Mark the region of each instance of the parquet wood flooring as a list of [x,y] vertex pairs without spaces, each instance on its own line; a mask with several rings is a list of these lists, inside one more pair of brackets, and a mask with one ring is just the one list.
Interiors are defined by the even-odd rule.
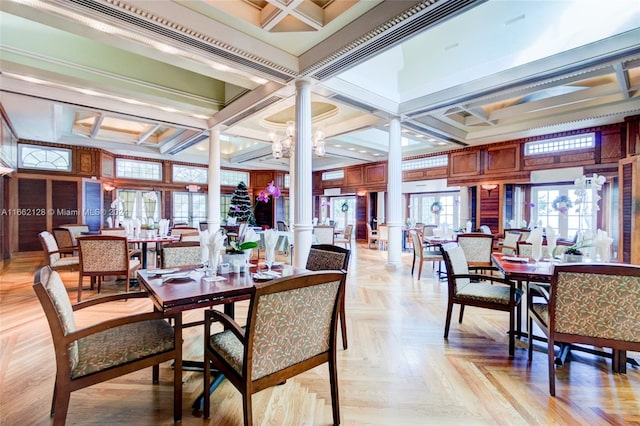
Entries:
[[[433,425],[454,424],[477,425],[640,425],[640,369],[629,364],[627,375],[612,374],[610,360],[583,353],[573,353],[571,362],[557,369],[557,398],[548,395],[546,355],[541,344],[534,353],[534,362],[528,363],[525,345],[520,345],[513,360],[507,359],[507,314],[467,307],[463,324],[458,324],[456,307],[448,341],[443,338],[447,291],[445,282],[436,280],[428,266],[420,281],[411,277],[411,253],[402,254],[402,267],[396,270],[386,270],[387,253],[360,244],[354,247],[347,284],[346,305],[350,349],[337,352],[342,425]],[[34,271],[43,262],[41,253],[15,254],[0,273],[0,425],[46,425],[50,423],[49,413],[55,372],[53,348],[46,320],[31,287]],[[72,393],[67,423],[77,425],[155,425],[172,424],[172,376],[170,363],[161,365],[160,384],[151,384],[151,368]],[[286,384],[262,391],[253,397],[255,425],[324,425],[332,423],[327,367],[321,366],[289,380]],[[242,425],[241,396],[226,380],[212,395],[212,419],[206,420],[191,414],[191,403],[201,390],[202,373],[184,371],[183,425]],[[77,317],[80,325],[119,314],[152,309],[149,301],[130,300]],[[184,359],[202,359],[202,326],[184,331]],[[78,272],[63,272],[62,276],[71,295],[75,294]],[[123,285],[108,282],[102,286],[105,293],[123,290]],[[246,303],[237,305],[236,318],[242,323],[246,315]],[[201,310],[185,314],[185,321],[202,319]],[[87,291],[87,296],[93,297],[95,292]],[[638,360],[640,354],[630,353]]]

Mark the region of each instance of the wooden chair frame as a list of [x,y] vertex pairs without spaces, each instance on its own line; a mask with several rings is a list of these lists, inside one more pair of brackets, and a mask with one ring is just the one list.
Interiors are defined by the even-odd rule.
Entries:
[[[333,415],[333,424],[338,425],[340,421],[336,351],[336,339],[338,308],[342,294],[344,290],[343,272],[337,271],[329,271],[325,272],[317,271],[279,279],[269,282],[256,285],[251,296],[248,318],[246,328],[242,328],[229,316],[220,311],[214,310],[205,310],[205,343],[204,356],[205,362],[204,387],[205,391],[204,406],[204,417],[208,418],[210,414],[210,399],[208,395],[211,372],[207,366],[211,363],[242,393],[243,401],[244,425],[249,426],[253,425],[252,410],[252,395],[262,390],[282,383],[288,379],[322,364],[328,363]],[[328,350],[317,354],[307,359],[252,381],[253,344],[258,311],[257,306],[262,296],[331,282],[340,281],[332,312]],[[211,323],[217,321],[221,322],[224,327],[230,330],[244,345],[242,372],[238,373],[225,358],[220,355],[210,345]]]
[[[412,228],[409,232],[412,241],[413,251],[413,259],[411,273],[413,275],[415,269],[416,261],[418,261],[418,280],[420,280],[424,262],[436,262],[440,263],[443,259],[440,250],[428,250],[424,247],[420,233]],[[434,269],[435,271],[435,264]]]

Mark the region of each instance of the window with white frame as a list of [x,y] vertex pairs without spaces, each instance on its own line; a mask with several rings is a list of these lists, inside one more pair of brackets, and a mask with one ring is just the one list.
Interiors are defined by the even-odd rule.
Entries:
[[322,179],[323,181],[339,179],[343,179],[344,177],[344,170],[337,170],[335,171],[323,172],[322,175]]
[[441,225],[447,224],[450,229],[458,229],[460,226],[460,202],[458,193],[424,193],[422,194],[413,194],[410,196],[409,217],[413,223],[419,223]]
[[[573,240],[580,228],[580,222],[584,220],[581,215],[578,203],[578,197],[575,193],[575,187],[570,185],[562,186],[554,185],[552,186],[540,186],[532,188],[532,201],[530,205],[531,211],[531,227],[540,226],[544,227],[551,226],[556,230],[560,238]],[[593,195],[591,189],[587,189],[583,202],[589,202]]]
[[195,183],[199,183],[206,184],[208,179],[208,169],[201,167],[197,167],[174,164],[172,168],[172,178],[173,182]]
[[244,182],[248,184],[250,181],[250,176],[249,172],[245,172],[234,170],[220,170],[220,177],[221,185],[230,186],[236,186],[240,182]]
[[125,178],[149,180],[161,180],[162,176],[162,164],[158,162],[154,162],[128,159],[122,158],[116,158],[116,176],[119,178]]
[[595,146],[595,133],[589,133],[587,134],[577,135],[568,137],[551,139],[525,143],[525,155],[537,155],[572,150],[594,148]]
[[118,189],[116,197],[122,204],[121,208],[124,210],[123,219],[130,219],[137,218],[144,224],[152,225],[160,221],[161,215],[161,193],[157,191],[131,190],[123,189]]
[[23,168],[47,170],[71,171],[71,158],[72,152],[70,149],[50,147],[22,144],[18,144],[18,151],[19,167]]
[[408,170],[413,170],[431,168],[447,166],[448,162],[448,155],[443,155],[441,156],[437,156],[403,161],[401,165],[401,170],[405,171]]

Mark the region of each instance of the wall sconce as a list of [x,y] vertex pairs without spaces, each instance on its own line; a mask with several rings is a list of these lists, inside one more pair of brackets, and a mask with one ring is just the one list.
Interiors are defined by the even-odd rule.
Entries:
[[2,166],[0,164],[0,176],[3,176],[11,173],[15,170],[13,168]]
[[103,184],[103,189],[108,192],[110,192],[114,190],[115,188],[112,184],[106,183]]
[[497,188],[499,186],[496,184],[484,184],[480,186],[488,192],[489,196],[491,195],[491,191]]
[[364,197],[366,195],[366,191],[362,190],[363,191],[358,191],[357,194],[357,196],[362,197]]

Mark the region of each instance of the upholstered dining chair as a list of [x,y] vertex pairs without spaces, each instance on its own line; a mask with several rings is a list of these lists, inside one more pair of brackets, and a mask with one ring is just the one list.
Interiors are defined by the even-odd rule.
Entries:
[[[205,310],[204,373],[204,417],[208,418],[210,414],[209,386],[211,378],[209,364],[213,364],[242,394],[244,422],[245,426],[253,425],[252,394],[281,383],[289,378],[328,362],[334,425],[338,425],[340,421],[336,351],[337,318],[341,296],[344,291],[344,271],[315,271],[256,284],[251,296],[246,327],[242,328],[229,316],[217,310]],[[221,322],[226,330],[211,335],[211,322]]]
[[477,266],[490,267],[492,264],[491,257],[494,241],[494,236],[489,234],[479,233],[464,233],[457,236],[457,242],[464,252],[464,254],[469,266]]
[[516,254],[518,250],[517,245],[520,239],[521,233],[516,231],[505,231],[503,240],[501,242],[501,251],[502,253],[511,255]]
[[191,241],[184,242],[168,243],[162,246],[161,253],[161,268],[170,268],[187,266],[191,266],[195,267],[201,265],[202,262],[201,247],[199,242]]
[[[532,296],[543,295],[546,300],[537,303],[533,297],[528,298],[529,330],[532,330],[534,321],[547,337],[547,346],[549,377],[549,391],[551,396],[555,396],[555,358],[554,347],[558,342],[569,343],[582,343],[599,347],[612,348],[612,371],[622,373],[626,371],[626,351],[640,351],[640,309],[638,303],[640,299],[640,266],[616,264],[566,264],[554,266],[550,289],[529,285],[529,296],[533,290],[537,293]],[[532,357],[532,339],[529,339],[528,354],[530,361]]]
[[388,242],[388,237],[389,235],[388,230],[388,226],[385,224],[380,224],[378,227],[378,241],[379,249],[382,250],[386,249]]
[[334,226],[319,225],[314,227],[313,228],[313,233],[317,239],[319,244],[334,244],[335,238],[335,230]]
[[421,236],[416,230],[412,229],[409,232],[412,242],[413,249],[412,276],[415,270],[416,262],[418,263],[418,280],[420,280],[424,262],[433,262],[433,268],[435,272],[435,262],[440,263],[443,259],[440,249],[434,250],[424,247]]
[[[95,305],[126,299],[147,298],[149,293],[139,292],[126,294],[117,294],[98,298],[72,305],[58,273],[46,266],[36,271],[33,288],[41,304],[49,324],[56,358],[56,376],[50,413],[56,426],[65,424],[71,392],[148,367],[153,367],[152,376],[153,383],[159,383],[159,364],[174,359],[174,421],[180,421],[182,414],[182,326],[180,314],[164,316],[159,312],[142,313],[110,319],[81,328],[76,327],[74,312]],[[168,318],[173,319],[174,328],[167,322]]]
[[[339,270],[348,271],[348,267],[350,258],[350,250],[335,245],[325,244],[317,244],[311,246],[305,267],[309,270],[313,271],[326,270]],[[340,301],[340,317],[342,341],[344,350],[348,348],[347,336],[345,298],[346,292],[346,274],[345,277],[345,290]]]
[[77,244],[71,232],[68,228],[52,228],[52,234],[56,241],[61,256],[69,255],[73,256],[77,251]]
[[368,248],[371,248],[371,243],[373,242],[377,243],[378,234],[378,230],[373,230],[371,224],[367,223],[366,225],[367,229],[367,236]]
[[334,238],[334,244],[343,244],[346,249],[347,247],[351,250],[351,242],[353,231],[353,224],[348,224],[345,228],[344,233],[339,237]]
[[462,323],[465,306],[471,306],[509,312],[509,357],[513,357],[515,352],[515,342],[516,308],[520,303],[523,291],[518,288],[515,282],[501,277],[472,273],[473,270],[487,268],[483,266],[470,267],[465,256],[465,252],[458,243],[446,243],[441,248],[447,272],[448,286],[448,301],[444,337],[448,339],[451,318],[454,304],[460,304],[459,323]]
[[63,256],[57,244],[55,237],[49,231],[41,231],[38,235],[44,253],[46,264],[54,270],[74,270],[79,269],[79,256]]
[[81,301],[83,285],[83,280],[85,276],[91,277],[92,280],[97,279],[97,290],[100,294],[101,288],[102,278],[106,276],[125,276],[125,291],[129,293],[130,277],[140,266],[139,260],[130,258],[134,255],[139,253],[129,249],[126,237],[97,235],[79,237],[78,240],[80,267],[77,301]]
[[170,232],[172,236],[181,236],[184,234],[198,234],[199,232],[200,231],[196,228],[192,227],[173,227]]

